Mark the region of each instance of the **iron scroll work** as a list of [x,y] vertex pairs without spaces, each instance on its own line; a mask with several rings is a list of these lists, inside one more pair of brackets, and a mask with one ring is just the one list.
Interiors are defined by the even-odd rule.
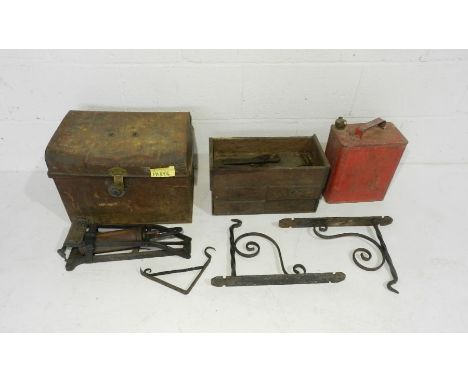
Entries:
[[[233,224],[229,227],[230,239],[231,276],[218,276],[211,279],[211,284],[217,287],[272,285],[305,284],[328,283],[336,283],[345,280],[345,274],[341,272],[315,273],[307,273],[305,267],[301,264],[295,264],[293,267],[293,274],[288,273],[285,267],[280,248],[274,239],[265,234],[257,232],[250,232],[242,234],[235,238],[234,234],[234,230],[242,225],[242,221],[238,219],[232,219]],[[256,241],[250,240],[245,245],[246,252],[241,251],[238,246],[239,241],[248,237],[259,237],[267,240],[273,244],[278,254],[281,268],[283,274],[261,275],[237,275],[236,262],[236,254],[246,258],[252,258],[258,255],[260,251],[260,246]]]
[[[390,216],[370,216],[368,217],[337,217],[315,218],[286,218],[279,221],[280,228],[313,228],[314,234],[323,239],[331,239],[347,237],[358,237],[366,240],[375,246],[381,253],[382,259],[378,265],[371,267],[365,265],[361,262],[367,262],[371,260],[373,255],[369,249],[360,247],[354,250],[352,255],[354,263],[360,268],[367,271],[377,271],[387,262],[392,278],[387,284],[387,288],[394,293],[399,293],[393,286],[398,282],[398,275],[393,263],[379,227],[389,225],[394,221]],[[354,226],[368,226],[373,228],[377,237],[378,241],[364,234],[353,232],[349,232],[331,235],[323,234],[331,227],[352,227]]]

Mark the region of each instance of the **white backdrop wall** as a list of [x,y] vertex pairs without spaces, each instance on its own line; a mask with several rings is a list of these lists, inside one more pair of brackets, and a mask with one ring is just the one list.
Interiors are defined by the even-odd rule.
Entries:
[[363,121],[379,116],[396,123],[411,142],[403,159],[404,163],[468,163],[468,152],[465,148],[468,137],[468,51],[440,50],[145,50],[25,50],[2,50],[0,54],[0,171],[45,170],[43,155],[47,143],[61,119],[69,109],[140,111],[191,111],[199,153],[207,153],[209,136],[317,135],[325,145],[330,125],[340,114],[350,121]]
[[[314,331],[427,332],[468,331],[468,302],[465,218],[468,214],[466,195],[468,172],[468,51],[168,51],[0,51],[0,173],[1,177],[0,220],[0,331],[83,331],[140,332],[163,331]],[[227,229],[230,217],[211,215],[207,150],[208,136],[277,135],[317,135],[324,144],[331,124],[339,114],[352,121],[364,121],[379,116],[397,123],[410,142],[387,196],[383,202],[332,204],[321,201],[316,216],[342,216],[391,215],[395,222],[384,234],[400,277],[397,286],[400,296],[384,290],[390,276],[386,265],[379,272],[364,272],[351,261],[352,242],[316,240],[305,230],[280,230],[275,223],[285,215],[255,215],[243,218],[247,231],[258,230],[272,237],[285,249],[287,264],[304,263],[311,272],[343,271],[347,281],[336,285],[226,289],[212,288],[209,278],[229,272]],[[189,110],[192,114],[201,159],[194,195],[193,224],[183,224],[184,232],[192,238],[193,265],[204,263],[203,248],[212,244],[217,250],[209,268],[195,288],[193,298],[182,297],[139,276],[139,268],[152,263],[138,261],[97,264],[68,273],[56,251],[64,241],[70,224],[53,182],[45,176],[44,150],[51,136],[68,109],[123,110]],[[261,255],[255,260],[237,258],[241,272],[278,273],[278,265],[271,256]],[[184,260],[167,257],[154,263],[158,270],[185,268]],[[30,233],[26,242],[18,229],[26,224]],[[182,286],[188,279],[172,280]]]

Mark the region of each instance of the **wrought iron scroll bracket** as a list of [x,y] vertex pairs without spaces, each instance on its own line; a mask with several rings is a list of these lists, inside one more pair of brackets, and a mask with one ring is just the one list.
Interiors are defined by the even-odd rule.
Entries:
[[[371,216],[367,217],[340,217],[318,218],[294,218],[280,219],[279,226],[283,228],[312,228],[315,235],[323,239],[331,239],[347,237],[358,237],[364,239],[376,247],[381,254],[382,258],[378,265],[371,267],[364,265],[363,262],[367,262],[371,260],[373,255],[369,249],[360,247],[355,249],[352,256],[355,264],[360,268],[367,271],[375,271],[383,267],[384,263],[388,265],[392,278],[387,284],[387,288],[394,293],[399,293],[393,286],[398,282],[398,275],[395,268],[379,227],[391,224],[393,220],[390,216]],[[353,232],[349,232],[331,235],[323,232],[327,232],[329,227],[349,227],[351,226],[368,226],[373,228],[378,239],[376,240],[369,236],[359,233]]]
[[[279,245],[272,238],[265,234],[257,232],[250,232],[240,235],[235,239],[234,230],[242,225],[242,221],[238,219],[232,219],[233,224],[229,227],[230,242],[231,275],[226,277],[220,276],[214,277],[211,281],[212,285],[217,287],[226,286],[245,286],[268,285],[302,284],[325,283],[335,283],[345,280],[345,274],[341,272],[315,273],[307,273],[305,267],[301,264],[295,264],[292,268],[294,273],[290,274],[286,270]],[[241,276],[237,275],[236,262],[236,254],[246,258],[252,258],[258,255],[260,251],[260,246],[256,241],[250,240],[245,244],[245,252],[239,249],[238,245],[239,241],[248,237],[259,237],[265,239],[273,244],[279,257],[280,264],[283,274],[263,275],[245,275]]]

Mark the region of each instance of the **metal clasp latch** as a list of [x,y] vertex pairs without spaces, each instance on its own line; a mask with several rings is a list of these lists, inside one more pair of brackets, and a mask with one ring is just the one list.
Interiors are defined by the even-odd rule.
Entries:
[[127,171],[124,169],[119,167],[116,167],[109,169],[109,173],[113,178],[113,182],[108,185],[108,191],[111,196],[116,197],[122,197],[125,193],[124,176],[127,175]]

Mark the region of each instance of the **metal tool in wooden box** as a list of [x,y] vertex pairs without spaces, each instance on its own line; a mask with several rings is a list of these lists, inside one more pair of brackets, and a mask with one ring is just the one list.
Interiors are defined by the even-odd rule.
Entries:
[[315,135],[308,137],[259,137],[237,138],[210,138],[210,187],[212,194],[212,215],[254,214],[273,213],[306,212],[315,212],[328,175],[329,163]]

